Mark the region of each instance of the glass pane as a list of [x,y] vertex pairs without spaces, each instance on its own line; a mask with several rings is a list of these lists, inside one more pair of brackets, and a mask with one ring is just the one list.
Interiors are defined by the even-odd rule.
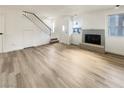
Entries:
[[108,22],[109,26],[108,24],[109,28],[109,35],[112,36],[124,36],[124,14],[120,14],[116,15],[113,15],[109,16],[109,20]]

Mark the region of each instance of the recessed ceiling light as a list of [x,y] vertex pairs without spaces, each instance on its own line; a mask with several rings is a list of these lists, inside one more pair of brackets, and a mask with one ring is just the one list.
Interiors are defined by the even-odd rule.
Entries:
[[121,5],[117,5],[116,4],[115,9],[118,9],[120,6]]

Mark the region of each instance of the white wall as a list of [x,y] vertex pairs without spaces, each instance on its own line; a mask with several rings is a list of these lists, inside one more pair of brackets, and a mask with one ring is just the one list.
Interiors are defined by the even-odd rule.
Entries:
[[97,12],[92,12],[94,13],[83,14],[82,17],[82,28],[85,29],[105,29],[105,18],[104,14],[100,12],[101,13]]
[[22,10],[18,11],[20,10],[12,9],[3,9],[0,11],[3,16],[4,14],[5,19],[4,32],[4,36],[3,40],[4,38],[3,52],[6,52],[15,50],[22,49],[26,47],[37,46],[37,45],[41,45],[49,43],[50,38],[48,34],[45,33],[39,29],[32,23],[22,15]]

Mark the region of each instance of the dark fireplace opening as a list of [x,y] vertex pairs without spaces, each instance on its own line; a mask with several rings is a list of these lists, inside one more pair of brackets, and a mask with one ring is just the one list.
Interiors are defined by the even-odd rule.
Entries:
[[85,34],[85,43],[89,43],[94,44],[101,45],[101,35],[91,34]]

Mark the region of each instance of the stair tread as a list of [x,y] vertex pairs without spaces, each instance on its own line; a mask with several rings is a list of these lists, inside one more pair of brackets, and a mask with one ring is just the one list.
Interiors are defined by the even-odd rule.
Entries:
[[52,42],[58,42],[58,40],[56,41],[49,41]]
[[51,45],[53,43],[58,43],[59,42],[58,38],[57,40],[50,40]]
[[58,40],[58,38],[51,38],[51,40]]
[[57,40],[49,40],[52,41],[59,41]]

